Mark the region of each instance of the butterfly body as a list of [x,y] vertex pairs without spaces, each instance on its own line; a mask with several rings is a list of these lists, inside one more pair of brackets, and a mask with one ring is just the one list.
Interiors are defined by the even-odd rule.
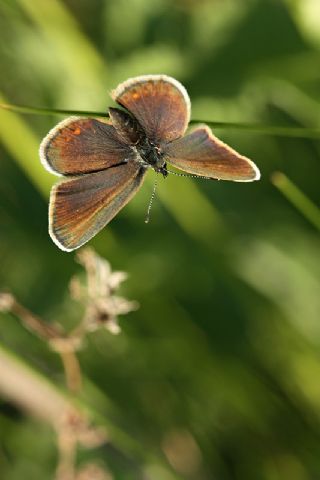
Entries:
[[137,147],[137,152],[141,160],[142,164],[148,168],[153,168],[156,173],[161,173],[165,177],[168,175],[166,163],[164,159],[164,155],[159,146],[151,144],[147,137],[142,144]]
[[147,168],[153,168],[157,173],[161,173],[165,177],[168,175],[163,153],[160,146],[151,142],[137,120],[128,113],[122,110],[115,108],[109,108],[109,114],[111,121],[119,136],[129,145],[136,156],[136,161],[141,164],[142,167]]
[[167,177],[167,161],[177,168],[195,176],[244,182],[248,182],[260,179],[260,172],[252,161],[238,153],[215,137],[207,125],[200,126],[189,133],[185,134],[190,119],[190,99],[184,87],[176,80],[165,75],[148,75],[130,79],[118,86],[112,93],[112,97],[122,109],[116,108],[109,108],[110,120],[72,117],[61,122],[49,132],[40,145],[40,158],[46,169],[55,174],[65,176],[64,180],[53,186],[50,197],[49,210],[49,232],[52,239],[62,250],[71,251],[87,242],[100,230],[127,204],[142,185],[146,172],[151,169]]

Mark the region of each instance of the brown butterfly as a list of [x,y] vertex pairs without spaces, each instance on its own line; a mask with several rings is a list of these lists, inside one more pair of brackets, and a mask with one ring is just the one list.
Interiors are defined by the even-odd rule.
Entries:
[[196,176],[244,182],[260,179],[260,172],[254,163],[234,150],[214,136],[207,125],[199,126],[184,136],[190,119],[190,99],[184,87],[176,80],[165,75],[147,75],[130,79],[120,84],[112,93],[112,97],[123,109],[109,108],[110,120],[101,119],[70,117],[56,125],[43,140],[40,147],[40,158],[46,169],[57,175],[62,175],[66,179],[52,187],[49,208],[49,232],[52,239],[62,250],[71,251],[79,247],[88,241],[104,227],[129,201],[140,187],[148,169],[152,168],[165,177],[168,173],[167,162],[177,168]]

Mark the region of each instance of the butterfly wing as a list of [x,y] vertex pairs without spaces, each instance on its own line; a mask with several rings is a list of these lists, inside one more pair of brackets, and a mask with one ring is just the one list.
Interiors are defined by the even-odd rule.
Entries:
[[168,162],[179,169],[195,175],[208,177],[214,179],[229,180],[241,182],[246,182],[260,179],[260,173],[258,168],[252,161],[238,153],[213,135],[209,127],[205,126],[201,126],[185,136],[168,144],[164,149],[164,154]]
[[186,129],[190,119],[190,99],[184,87],[176,80],[165,75],[146,75],[132,78],[121,84],[112,92],[112,98],[119,104],[127,109],[136,118],[150,140],[155,143],[161,143],[161,141],[171,141],[183,135]]
[[122,164],[99,172],[83,175],[62,181],[52,188],[49,207],[49,232],[52,239],[62,250],[71,251],[79,247],[88,241],[97,233],[126,205],[142,184],[145,171],[138,163],[132,161],[126,164]]
[[40,146],[40,157],[42,162],[46,169],[55,174],[72,175],[87,173],[102,170],[118,164],[130,157],[131,150],[119,137],[114,127],[109,123],[94,119],[86,118],[70,117],[56,125],[43,140]]

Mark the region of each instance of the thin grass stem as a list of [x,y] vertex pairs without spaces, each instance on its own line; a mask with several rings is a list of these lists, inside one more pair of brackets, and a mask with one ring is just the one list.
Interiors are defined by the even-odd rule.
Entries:
[[272,174],[271,180],[272,184],[285,196],[290,203],[296,207],[305,218],[319,230],[320,230],[320,209],[282,172],[276,172]]
[[[246,131],[252,133],[275,136],[305,138],[320,138],[320,128],[298,127],[277,126],[249,123],[226,122],[218,121],[191,119],[190,125],[205,123],[212,128],[227,130],[231,130]],[[106,112],[74,110],[70,109],[57,109],[37,107],[24,105],[4,104],[0,104],[1,109],[18,112],[24,114],[51,115],[69,115],[89,117],[103,117],[108,118],[109,114]]]

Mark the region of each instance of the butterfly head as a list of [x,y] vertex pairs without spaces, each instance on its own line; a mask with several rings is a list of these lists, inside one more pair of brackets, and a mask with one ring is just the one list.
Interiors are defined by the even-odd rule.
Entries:
[[163,152],[160,146],[157,145],[152,142],[146,137],[143,143],[138,146],[137,150],[140,157],[144,165],[150,168],[150,167],[154,169],[157,173],[161,173],[165,177],[168,175],[167,170],[166,163]]

